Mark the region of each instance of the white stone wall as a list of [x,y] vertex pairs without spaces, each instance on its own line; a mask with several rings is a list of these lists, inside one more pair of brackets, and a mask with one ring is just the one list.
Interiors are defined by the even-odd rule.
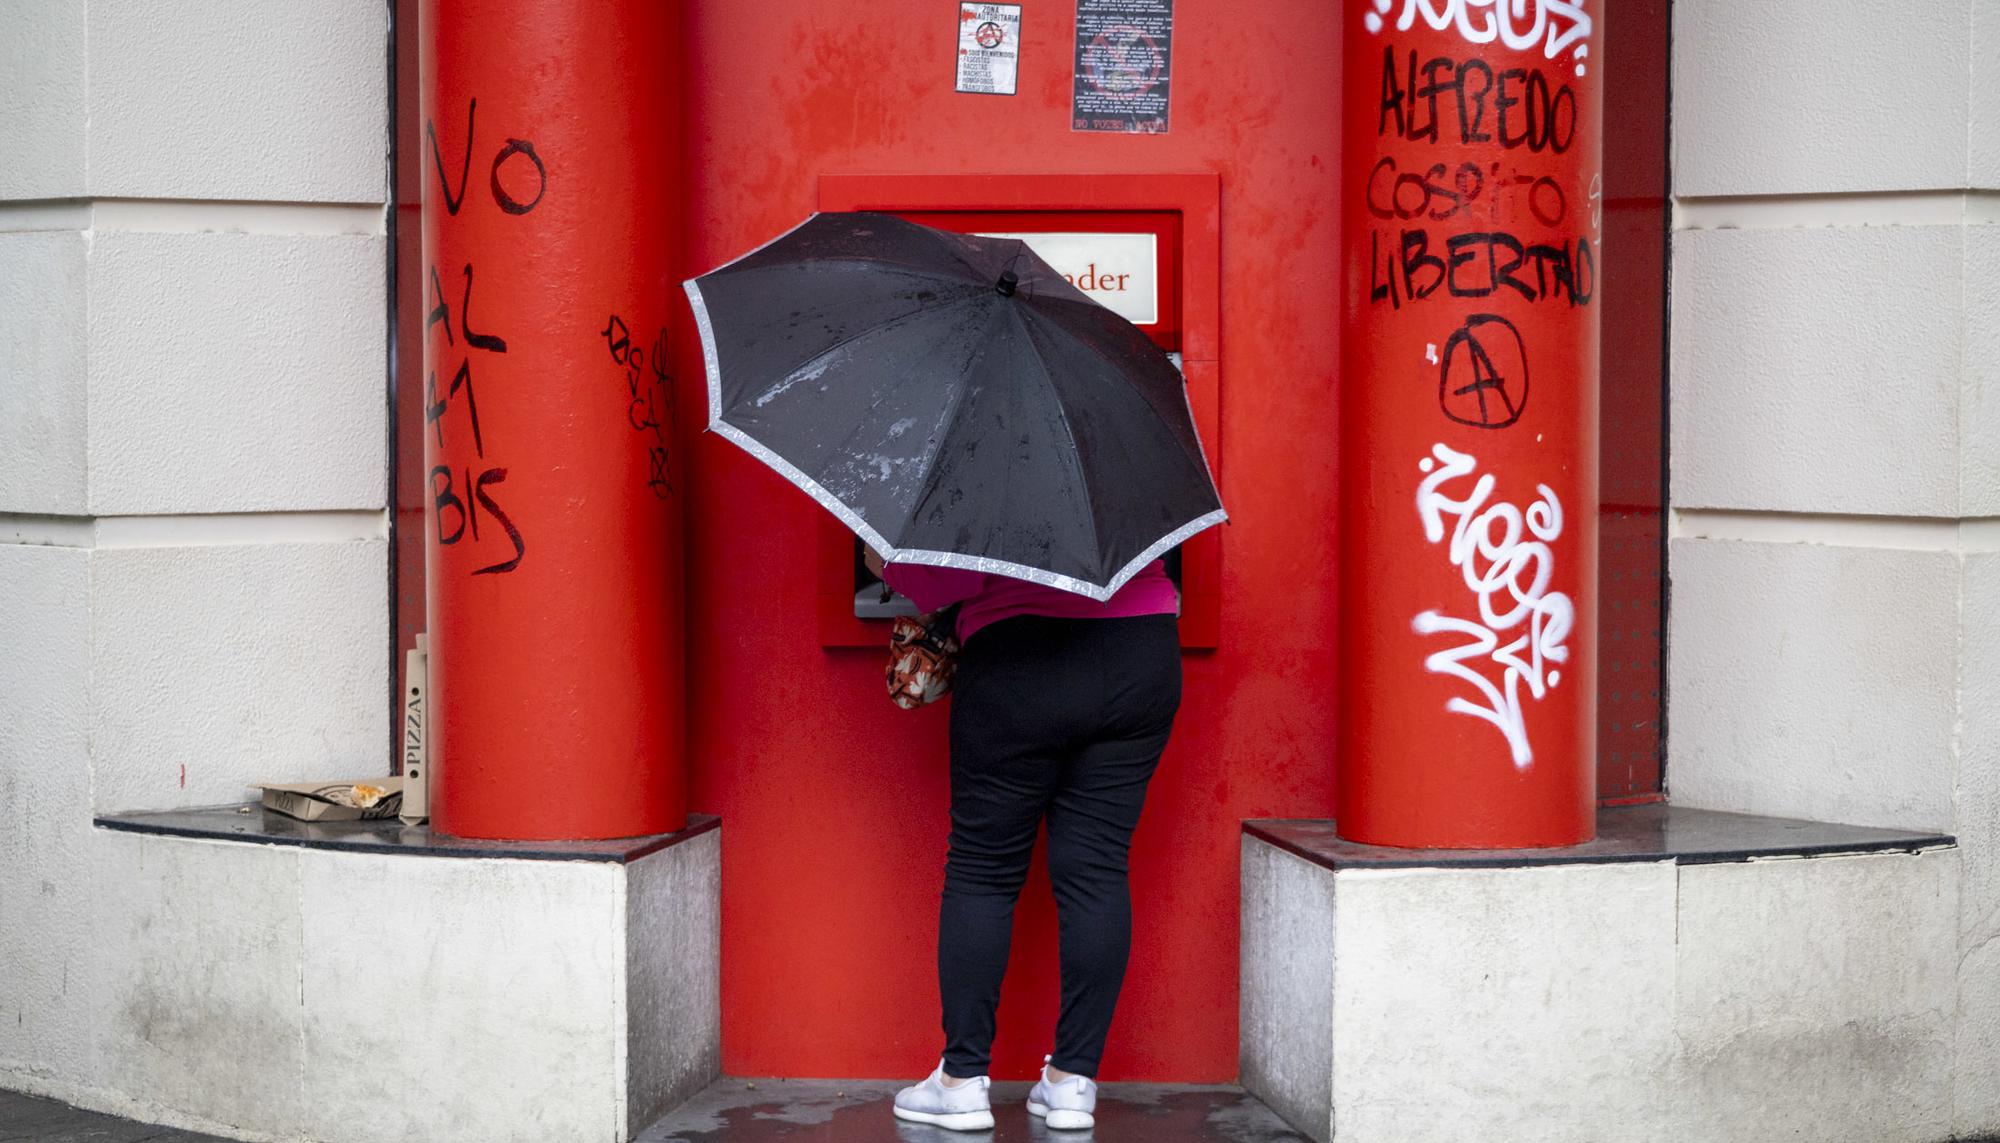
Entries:
[[1793,0],[1676,0],[1674,37],[1675,229],[1673,244],[1668,789],[1680,805],[1955,832],[1964,862],[1958,948],[1934,951],[1957,975],[1954,1077],[1947,1127],[1961,1138],[2000,1132],[2000,192],[2000,1],[1956,0],[1897,6]]
[[[239,801],[252,780],[387,772],[386,354],[387,10],[378,0],[7,0],[0,2],[0,112],[8,153],[0,165],[0,1084],[114,1106],[122,1090],[171,1091],[195,1035],[223,1038],[222,1058],[299,1051],[297,1029],[258,1027],[254,1012],[298,983],[228,976],[230,957],[271,939],[262,888],[284,888],[267,870],[297,864],[297,854],[249,853],[203,880],[196,862],[147,866],[142,843],[91,828],[93,814]],[[145,940],[181,958],[139,971],[115,951],[156,918],[192,935]],[[165,994],[152,1008],[136,1003],[155,983],[204,992],[201,1028]],[[242,1092],[211,1092],[219,1121]]]
[[[33,1066],[0,1068],[0,1088],[21,1088],[153,1123],[267,1143],[618,1143],[712,1081],[719,1071],[719,830],[711,830],[627,863],[364,853],[104,831],[87,841],[88,857],[63,887],[88,891],[89,912],[29,908],[30,924],[65,916],[68,930],[37,929],[70,945],[62,962],[28,955],[24,989],[73,997],[68,1029]],[[0,936],[0,953],[14,957],[26,948],[10,925]]]
[[1243,845],[1243,1084],[1312,1138],[1340,1143],[1683,1143],[1944,1143],[1951,1135],[1959,1029],[1954,937],[1959,925],[1961,864],[1954,848],[1680,865],[1670,861],[1479,868],[1325,869],[1246,834]]

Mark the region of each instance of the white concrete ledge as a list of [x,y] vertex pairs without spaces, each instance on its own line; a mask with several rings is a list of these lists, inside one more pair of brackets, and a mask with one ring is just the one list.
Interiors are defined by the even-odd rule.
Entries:
[[1313,1139],[1360,1143],[1700,1141],[1714,1143],[1807,1139],[1820,1143],[1938,1143],[1952,1134],[1954,959],[1957,920],[1959,853],[1946,839],[1911,839],[1912,848],[1805,857],[1680,861],[1672,854],[1591,854],[1577,864],[1400,866],[1319,862],[1250,832],[1243,840],[1241,1082]]
[[67,983],[93,996],[91,1087],[0,1070],[0,1084],[160,1124],[273,1143],[398,1143],[469,1140],[485,1143],[623,1143],[719,1075],[719,824],[711,817],[676,835],[628,846],[516,847],[541,858],[444,853],[439,846],[331,848],[297,837],[282,845],[105,828],[93,831],[93,949],[83,976]]

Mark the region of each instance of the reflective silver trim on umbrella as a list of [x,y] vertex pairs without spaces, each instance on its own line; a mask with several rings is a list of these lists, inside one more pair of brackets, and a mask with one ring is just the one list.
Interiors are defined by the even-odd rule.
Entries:
[[713,330],[697,280],[691,279],[684,282],[684,289],[689,299],[701,341],[710,416],[707,428],[714,431],[720,424],[720,366]]
[[1122,569],[1112,578],[1110,590],[1115,592],[1153,560],[1160,557],[1168,550],[1178,545],[1207,528],[1226,522],[1228,518],[1226,511],[1220,508],[1192,521],[1157,541]]
[[1122,568],[1104,587],[1044,569],[988,557],[921,549],[898,549],[837,497],[802,470],[737,427],[717,419],[711,422],[712,431],[737,445],[807,493],[857,535],[888,562],[943,567],[993,574],[1040,584],[1106,602],[1135,575],[1165,551],[1205,529],[1227,520],[1227,513],[1219,509],[1186,524],[1161,538]]
[[[683,284],[695,318],[702,345],[709,400],[710,416],[709,429],[714,430],[719,424],[720,390],[720,366],[713,330],[698,283],[698,277],[686,280]],[[764,243],[709,271],[709,275],[719,272],[786,238],[818,217],[821,212],[816,211],[799,223]]]
[[978,571],[1041,584],[1090,598],[1100,603],[1107,602],[1128,582],[1149,564],[1170,549],[1198,533],[1227,519],[1226,512],[1219,509],[1186,524],[1158,540],[1126,565],[1103,587],[1072,577],[1025,565],[984,557],[916,549],[899,550],[883,553],[884,561]]

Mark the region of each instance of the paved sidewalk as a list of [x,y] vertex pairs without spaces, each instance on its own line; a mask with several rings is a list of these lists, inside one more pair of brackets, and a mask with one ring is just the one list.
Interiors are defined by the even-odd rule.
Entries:
[[168,1128],[76,1108],[59,1101],[0,1090],[0,1143],[190,1143],[230,1143],[217,1136]]
[[[994,1085],[996,1128],[990,1132],[962,1133],[894,1120],[890,1100],[900,1082],[729,1078],[715,1083],[643,1133],[635,1143],[765,1143],[779,1139],[801,1143],[1013,1143],[1028,1140],[1075,1143],[1306,1143],[1263,1105],[1236,1087],[1113,1083],[1101,1088],[1096,1129],[1082,1132],[1050,1132],[1024,1110],[1027,1082]],[[229,1143],[220,1137],[158,1126],[75,1108],[57,1101],[0,1090],[0,1143]]]
[[1030,1082],[996,1083],[992,1094],[997,1127],[989,1132],[962,1133],[893,1119],[892,1095],[905,1082],[760,1079],[725,1077],[645,1131],[635,1143],[764,1143],[775,1140],[820,1143],[1012,1143],[1028,1140],[1075,1143],[1306,1143],[1306,1137],[1289,1129],[1272,1111],[1237,1087],[1114,1083],[1101,1087],[1096,1127],[1090,1131],[1049,1131],[1024,1108]]

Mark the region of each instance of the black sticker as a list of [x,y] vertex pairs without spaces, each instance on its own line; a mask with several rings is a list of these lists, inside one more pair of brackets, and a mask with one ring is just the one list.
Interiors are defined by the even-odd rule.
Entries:
[[1077,0],[1074,87],[1072,126],[1074,130],[1163,135],[1168,130],[1173,10],[1173,0]]

